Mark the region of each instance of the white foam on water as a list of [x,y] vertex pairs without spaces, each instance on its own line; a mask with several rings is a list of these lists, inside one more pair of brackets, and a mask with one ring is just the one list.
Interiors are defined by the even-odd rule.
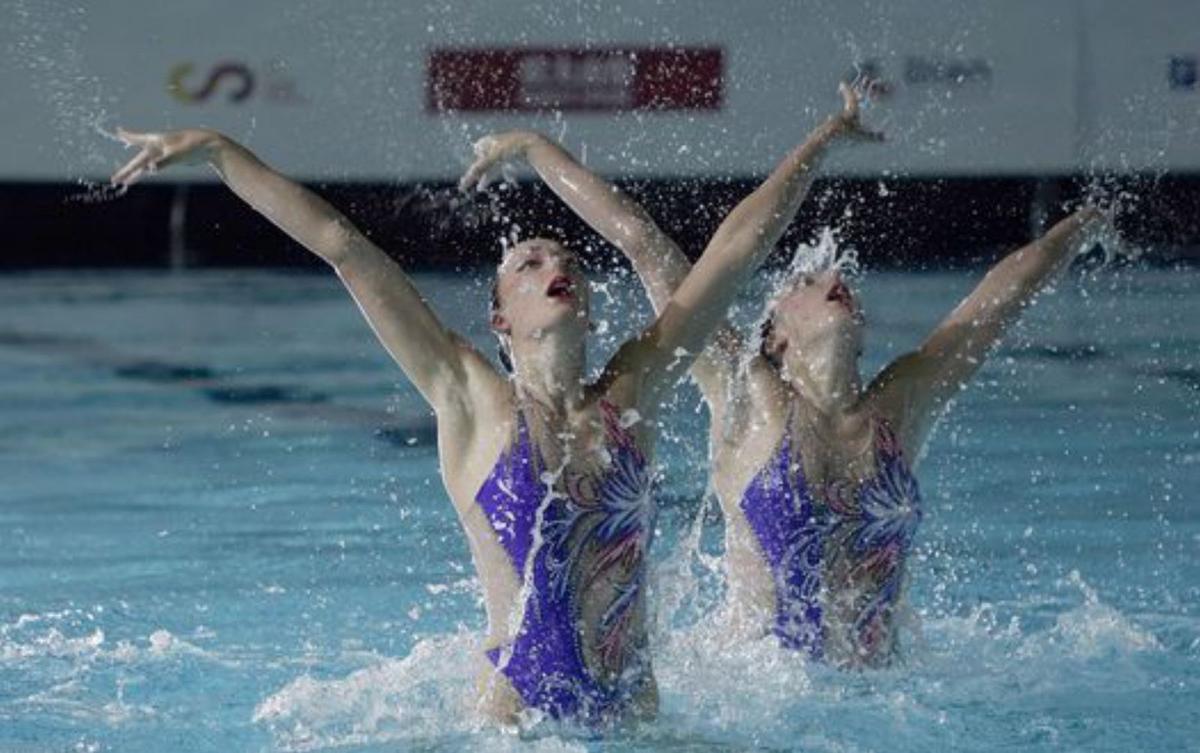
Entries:
[[67,610],[40,614],[22,614],[14,622],[0,625],[0,666],[11,664],[29,666],[29,663],[54,659],[70,661],[77,669],[94,664],[134,664],[187,655],[218,663],[229,663],[218,655],[201,648],[161,628],[152,631],[142,642],[125,640],[110,641],[104,630],[95,624],[97,615],[81,610]]
[[158,673],[177,671],[181,662],[199,660],[207,664],[234,665],[160,627],[141,639],[113,641],[98,623],[105,611],[98,607],[94,611],[73,609],[35,614],[22,614],[10,623],[0,624],[0,671],[16,673],[22,680],[6,694],[0,716],[10,713],[65,720],[70,723],[97,724],[113,729],[145,724],[160,717],[160,710],[150,703],[132,701],[125,698],[126,684],[138,684]]
[[1073,570],[1062,584],[1078,589],[1084,598],[1081,605],[1059,615],[1053,627],[1031,646],[1025,645],[1027,655],[1036,656],[1040,653],[1053,653],[1065,651],[1069,656],[1076,658],[1094,658],[1109,655],[1121,655],[1144,651],[1158,651],[1163,647],[1152,633],[1138,626],[1115,608],[1101,602],[1095,589],[1086,583],[1078,570]]
[[[1099,672],[1106,676],[1116,662],[1133,659],[1144,653],[1162,651],[1162,644],[1154,634],[1114,607],[1102,602],[1094,589],[1086,583],[1078,571],[1073,571],[1057,585],[1066,591],[1066,598],[1082,598],[1082,602],[1058,613],[1048,625],[1037,629],[1025,627],[1017,615],[1003,616],[1001,610],[989,604],[979,605],[963,615],[927,619],[921,650],[913,656],[913,670],[920,675],[930,675],[946,682],[971,685],[1002,685],[1012,692],[1011,682],[1026,687],[1048,688],[1061,685],[1062,677]],[[1018,609],[1022,615],[1033,612],[1032,604]]]
[[462,631],[451,635],[435,636],[418,641],[409,654],[401,658],[380,660],[341,677],[322,679],[308,675],[300,676],[258,703],[251,721],[266,726],[280,750],[297,752],[351,746],[390,744],[443,746],[452,743],[455,750],[560,752],[588,750],[581,742],[546,734],[548,730],[498,727],[477,711],[476,674],[482,659],[480,651],[481,633]]
[[482,725],[474,706],[475,661],[470,658],[479,654],[479,635],[462,632],[420,640],[405,658],[384,660],[340,678],[320,679],[308,675],[300,676],[258,704],[252,720],[268,727],[281,749],[296,751],[356,744],[441,738],[449,735],[473,733]]
[[[13,49],[16,64],[27,71],[35,94],[53,114],[52,127],[58,162],[68,175],[112,172],[113,158],[110,106],[111,98],[84,56],[84,39],[88,32],[90,20],[86,6],[49,3],[32,3],[27,0],[17,0],[5,18],[17,32]],[[111,199],[123,193],[106,185],[78,179],[84,191],[72,198],[86,203]]]

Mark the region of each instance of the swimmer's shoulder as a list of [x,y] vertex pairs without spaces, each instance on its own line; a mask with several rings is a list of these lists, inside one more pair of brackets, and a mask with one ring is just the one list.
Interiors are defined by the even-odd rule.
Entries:
[[917,457],[933,418],[930,414],[930,395],[924,387],[934,376],[934,365],[918,351],[913,351],[896,358],[876,376],[867,389],[860,404],[860,410],[874,419],[883,422],[895,435],[904,453],[910,457]]

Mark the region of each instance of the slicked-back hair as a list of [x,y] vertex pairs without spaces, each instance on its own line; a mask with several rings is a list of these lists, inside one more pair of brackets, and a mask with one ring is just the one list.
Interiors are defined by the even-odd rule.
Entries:
[[[499,332],[495,332],[498,341],[497,346],[497,354],[501,365],[506,373],[512,374],[514,371],[509,351],[503,335]],[[490,317],[495,315],[500,312],[499,275],[498,272],[492,281],[490,293]]]
[[782,363],[778,355],[773,352],[769,344],[774,332],[773,312],[769,312],[765,317],[760,326],[759,339],[759,352],[763,359],[777,371],[782,370]]

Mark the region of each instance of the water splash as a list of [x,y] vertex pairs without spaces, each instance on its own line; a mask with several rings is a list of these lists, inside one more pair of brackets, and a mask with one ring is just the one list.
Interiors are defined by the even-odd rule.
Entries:
[[827,226],[821,229],[820,234],[814,243],[800,244],[794,252],[791,262],[783,273],[779,282],[794,279],[799,275],[807,274],[813,275],[832,270],[836,270],[844,274],[855,275],[861,272],[857,250],[840,244],[835,228]]
[[1153,633],[1139,627],[1115,608],[1102,602],[1096,590],[1086,582],[1078,570],[1072,570],[1067,577],[1059,582],[1060,587],[1076,588],[1083,597],[1083,604],[1059,615],[1050,631],[1045,636],[1045,644],[1029,647],[1033,653],[1046,649],[1064,649],[1074,658],[1094,658],[1107,655],[1146,651],[1157,651],[1163,648]]
[[[114,138],[108,125],[112,119],[108,109],[111,99],[83,56],[83,39],[89,28],[87,8],[80,6],[68,7],[17,0],[9,17],[16,33],[13,54],[18,64],[27,70],[36,96],[51,112],[58,161],[65,173],[76,175],[85,172],[111,172],[110,154],[96,136]],[[87,204],[110,200],[121,195],[106,184],[76,177],[84,192],[70,199]]]
[[474,707],[472,661],[447,661],[447,657],[464,657],[478,654],[479,636],[466,632],[420,640],[407,657],[382,661],[338,679],[320,679],[304,674],[257,704],[252,721],[267,726],[282,750],[301,751],[358,744],[422,740],[476,732],[482,723]]

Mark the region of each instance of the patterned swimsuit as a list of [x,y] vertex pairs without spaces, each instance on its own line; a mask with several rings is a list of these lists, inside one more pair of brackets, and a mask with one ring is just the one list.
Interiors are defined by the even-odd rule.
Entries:
[[843,485],[827,485],[815,496],[805,476],[790,421],[773,458],[751,479],[739,503],[774,580],[776,612],[771,630],[785,647],[803,651],[815,659],[824,659],[828,637],[829,565],[836,556],[844,556],[847,569],[872,585],[855,606],[847,637],[857,660],[871,662],[889,649],[890,615],[902,591],[905,562],[922,515],[919,488],[889,423],[880,419],[875,421],[874,474],[854,490]]
[[[644,601],[646,558],[655,519],[652,478],[646,460],[634,442],[633,434],[621,424],[619,408],[601,401],[608,463],[600,472],[555,478],[546,472],[542,457],[531,439],[524,413],[518,410],[516,443],[500,457],[475,497],[505,551],[522,586],[521,622],[512,643],[487,651],[488,658],[506,676],[527,707],[539,709],[551,717],[595,725],[611,721],[625,712],[650,679],[650,667],[633,622]],[[594,670],[584,658],[582,596],[594,590],[608,596],[591,642],[601,673]]]

